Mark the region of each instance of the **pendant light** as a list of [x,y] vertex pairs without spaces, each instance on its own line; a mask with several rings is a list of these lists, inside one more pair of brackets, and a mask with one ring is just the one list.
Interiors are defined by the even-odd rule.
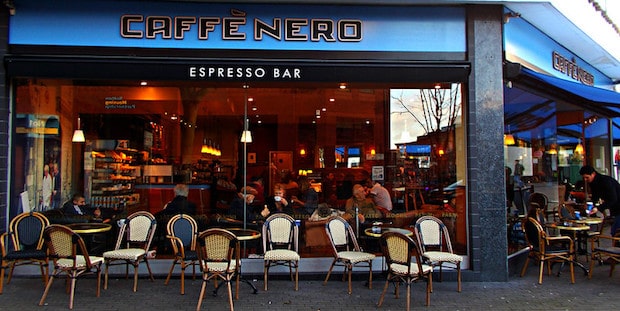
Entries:
[[80,117],[78,117],[77,122],[77,129],[74,131],[72,139],[72,142],[77,143],[81,143],[85,142],[85,137],[80,125]]

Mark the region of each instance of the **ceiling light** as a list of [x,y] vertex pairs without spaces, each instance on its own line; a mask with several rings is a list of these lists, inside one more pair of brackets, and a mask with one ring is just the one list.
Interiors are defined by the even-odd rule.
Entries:
[[85,142],[85,137],[80,125],[80,119],[78,116],[77,124],[77,128],[74,132],[72,139],[72,142],[77,143],[81,143]]

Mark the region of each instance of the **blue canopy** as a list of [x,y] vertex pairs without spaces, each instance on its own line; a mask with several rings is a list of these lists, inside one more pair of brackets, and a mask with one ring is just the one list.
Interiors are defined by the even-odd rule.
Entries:
[[550,76],[536,72],[527,68],[522,67],[520,77],[516,80],[530,88],[543,92],[558,99],[563,100],[579,105],[584,105],[584,108],[603,113],[609,117],[616,117],[620,116],[620,93],[609,90],[582,84]]

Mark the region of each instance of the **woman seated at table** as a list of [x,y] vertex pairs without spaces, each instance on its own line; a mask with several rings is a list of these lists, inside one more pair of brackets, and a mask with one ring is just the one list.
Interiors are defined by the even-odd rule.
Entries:
[[285,197],[286,193],[285,189],[283,184],[274,184],[274,195],[267,197],[265,202],[271,214],[278,213],[285,213],[291,215],[293,214],[292,205]]

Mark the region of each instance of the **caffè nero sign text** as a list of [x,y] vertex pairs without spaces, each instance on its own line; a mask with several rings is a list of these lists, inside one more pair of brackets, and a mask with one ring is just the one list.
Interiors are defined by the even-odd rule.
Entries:
[[221,34],[221,40],[225,41],[236,40],[245,40],[249,37],[256,41],[260,41],[269,38],[279,41],[326,42],[362,42],[363,25],[361,20],[351,19],[309,18],[275,17],[268,20],[257,18],[248,18],[246,12],[232,8],[230,16],[153,16],[137,14],[128,14],[120,16],[120,34],[122,38],[131,39],[167,39],[184,40],[189,34],[196,35],[198,40],[206,41],[216,33]]

